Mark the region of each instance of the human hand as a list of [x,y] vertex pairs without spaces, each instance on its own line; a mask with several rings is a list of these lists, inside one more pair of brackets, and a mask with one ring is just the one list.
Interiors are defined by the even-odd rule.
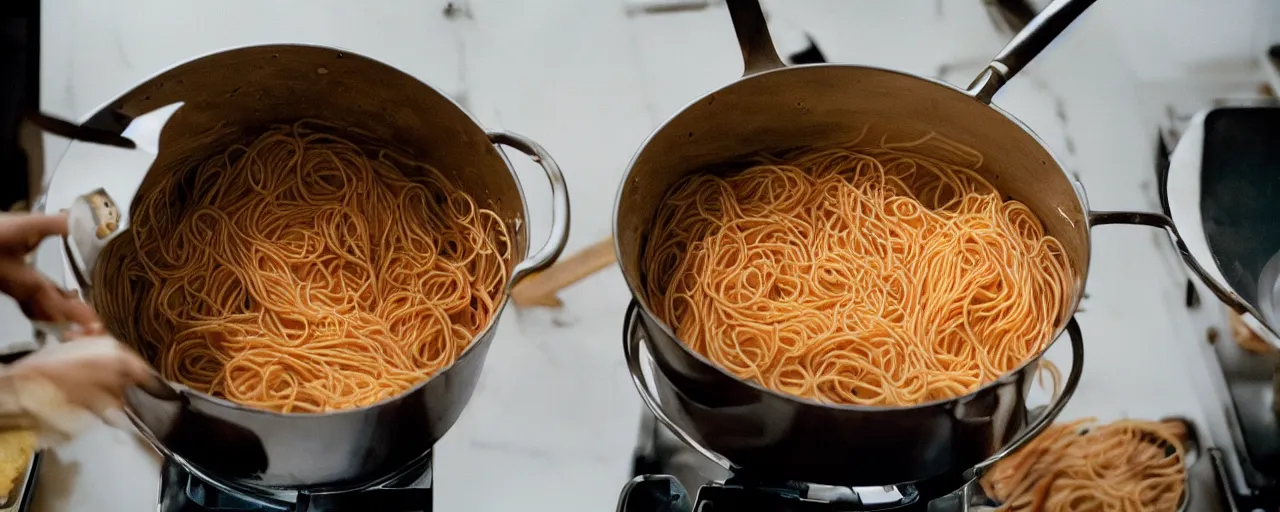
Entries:
[[92,336],[61,343],[52,343],[9,366],[10,377],[20,380],[44,379],[56,385],[72,404],[89,410],[97,414],[118,407],[122,402],[124,391],[131,385],[150,385],[154,377],[147,364],[134,352],[109,336]]
[[37,430],[46,445],[69,439],[91,424],[94,415],[114,425],[121,421],[112,414],[119,415],[125,391],[130,385],[147,386],[156,384],[148,366],[138,355],[109,336],[93,336],[62,343],[52,343],[12,364],[0,376],[0,412],[9,417],[9,423]]
[[30,214],[0,214],[0,292],[13,297],[20,305],[25,315],[34,320],[58,323],[71,323],[79,325],[88,333],[99,331],[99,320],[92,308],[78,299],[75,294],[61,289],[28,263],[28,255],[47,237],[67,234],[67,218],[65,214],[52,215]]

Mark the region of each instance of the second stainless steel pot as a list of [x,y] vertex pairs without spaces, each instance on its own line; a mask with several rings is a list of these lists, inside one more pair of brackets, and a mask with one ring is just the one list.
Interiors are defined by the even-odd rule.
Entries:
[[757,0],[728,0],[728,6],[743,54],[746,76],[689,104],[650,136],[632,160],[619,191],[614,217],[616,246],[622,271],[636,300],[633,312],[661,375],[656,378],[658,398],[652,397],[639,370],[639,335],[629,335],[627,353],[637,387],[654,413],[688,442],[741,473],[768,478],[841,485],[884,485],[914,482],[965,471],[974,475],[1045,428],[1062,408],[1071,388],[1032,425],[1027,425],[1025,401],[1029,381],[1043,353],[1003,377],[967,395],[911,407],[876,407],[829,405],[785,395],[734,377],[678,341],[670,327],[650,311],[644,291],[641,261],[649,225],[669,188],[685,176],[760,152],[843,143],[866,131],[866,140],[901,139],[936,132],[983,153],[985,161],[978,171],[1003,193],[1026,204],[1061,243],[1075,276],[1072,299],[1054,334],[1070,333],[1076,358],[1072,379],[1077,378],[1083,349],[1073,314],[1083,293],[1089,265],[1091,224],[1158,222],[1151,214],[1089,211],[1082,188],[1068,176],[1046,145],[1028,127],[990,103],[1000,88],[1092,4],[1092,0],[1057,0],[1044,10],[1000,52],[967,89],[898,71],[862,66],[830,64],[784,67],[774,49]]
[[[207,155],[275,123],[290,123],[301,118],[315,118],[365,132],[401,148],[437,168],[506,221],[513,240],[513,264],[507,287],[557,259],[567,239],[569,218],[568,194],[559,167],[538,144],[509,132],[485,132],[463,109],[431,87],[388,65],[342,50],[308,45],[267,45],[226,50],[183,63],[135,87],[90,117],[86,125],[118,133],[141,115],[177,102],[185,103],[164,126],[154,168],[172,168],[164,162]],[[164,454],[215,480],[240,489],[341,489],[368,486],[421,459],[452,426],[471,397],[495,333],[496,316],[453,365],[395,398],[368,407],[323,414],[283,414],[246,407],[169,383],[177,393],[149,393],[135,388],[127,394],[127,408],[140,431]],[[541,165],[552,185],[552,230],[545,247],[530,251],[524,195],[514,171],[499,145],[526,153]],[[123,205],[157,178],[143,169],[126,170],[91,167],[57,170],[48,196],[66,198],[68,189],[81,193],[104,187]],[[183,144],[217,126],[231,127],[230,138],[192,149]],[[89,268],[78,268],[82,292],[92,286]],[[96,252],[81,247],[68,264]],[[68,206],[51,199],[45,207],[54,210]],[[79,261],[91,268],[95,261]]]

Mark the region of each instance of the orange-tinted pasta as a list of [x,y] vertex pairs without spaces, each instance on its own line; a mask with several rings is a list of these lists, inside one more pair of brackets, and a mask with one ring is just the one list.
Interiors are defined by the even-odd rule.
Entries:
[[1125,420],[1097,426],[1091,418],[1068,423],[1054,425],[1017,452],[998,463],[983,479],[981,483],[987,495],[1002,504],[999,510],[1014,512],[1080,512],[1087,511],[1148,512],[1176,512],[1185,498],[1186,474],[1184,441],[1187,435],[1184,424],[1176,421],[1160,422]]
[[246,146],[236,146],[191,168],[151,169],[163,176],[158,184],[138,193],[130,217],[133,226],[105,247],[94,274],[93,302],[113,334],[138,347],[168,379],[241,404],[280,412],[323,412],[369,405],[403,392],[451,364],[493,319],[509,277],[510,241],[504,222],[493,211],[483,208],[433,168],[384,148],[350,142],[335,135],[337,130],[317,122],[306,121],[268,131]]
[[775,390],[828,403],[900,406],[964,395],[1012,370],[1043,351],[1064,316],[1074,290],[1070,267],[1058,241],[1044,233],[1041,223],[1025,204],[1005,199],[974,170],[982,166],[981,154],[933,134],[907,143],[811,149],[778,158],[766,156],[731,172],[692,174],[669,191],[649,233],[643,258],[647,303],[687,346],[734,374]]

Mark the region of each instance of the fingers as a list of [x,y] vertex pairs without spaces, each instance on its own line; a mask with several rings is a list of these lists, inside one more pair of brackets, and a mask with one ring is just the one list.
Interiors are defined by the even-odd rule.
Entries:
[[10,365],[8,374],[13,380],[20,407],[42,422],[41,432],[48,430],[70,436],[88,426],[86,418],[98,417],[115,426],[128,426],[128,421],[120,411],[124,404],[126,391],[133,385],[156,384],[156,377],[144,360],[131,350],[109,336],[90,336],[72,342],[48,345]]
[[96,336],[81,339],[71,342],[48,346],[32,355],[20,360],[11,367],[13,374],[21,378],[31,378],[46,379],[67,395],[71,402],[97,413],[118,406],[122,401],[126,390],[131,386],[153,384],[155,377],[141,357],[109,336]]
[[155,385],[155,381],[158,377],[150,371],[150,367],[143,359],[134,352],[120,345],[120,350],[123,358],[120,364],[122,371],[122,377],[127,383],[141,387]]
[[72,323],[75,328],[66,334],[75,336],[92,335],[99,335],[105,332],[95,311],[87,304],[81,301],[75,296],[49,283],[46,288],[39,291],[28,307],[24,304],[24,312],[31,318],[38,320],[54,321],[62,323]]
[[121,408],[114,408],[106,410],[100,416],[104,423],[114,428],[127,432],[131,430],[131,422],[129,418]]
[[65,235],[68,229],[67,216],[63,213],[49,215],[34,214],[17,216],[6,216],[0,219],[0,250],[7,253],[24,255],[34,250],[42,240],[48,237],[58,235]]
[[78,322],[70,324],[60,324],[68,327],[61,334],[60,340],[65,341],[71,341],[82,338],[109,335],[102,323],[95,321],[86,325]]
[[33,267],[22,261],[8,258],[0,258],[0,291],[11,296],[20,302],[28,301],[34,299],[44,286],[51,283]]
[[24,312],[29,318],[53,322],[67,322],[64,312],[67,308],[60,304],[66,300],[61,291],[33,267],[11,259],[0,260],[0,291],[14,298],[21,306]]
[[13,297],[21,306],[23,311],[29,318],[51,322],[73,322],[88,330],[100,329],[98,316],[91,307],[78,299],[74,293],[63,290],[50,281],[34,267],[19,261],[10,260],[0,260],[0,291]]
[[150,385],[156,377],[151,371],[149,365],[135,352],[109,336],[95,336],[72,342],[72,344],[85,344],[84,357],[93,365],[100,368],[98,382],[102,387],[109,388],[117,394],[122,394],[126,388],[132,385]]
[[[92,307],[75,297],[69,298],[63,293],[62,299],[55,301],[51,307],[56,308],[59,316],[63,317],[63,321],[68,321],[80,326],[85,334],[94,335],[104,334],[105,330],[96,312]],[[65,292],[63,289],[58,291]]]
[[73,395],[75,402],[95,415],[101,418],[107,411],[120,408],[123,403],[123,390],[117,393],[113,390],[99,389],[91,389],[84,392]]
[[26,263],[25,256],[36,248],[42,240],[50,236],[66,234],[68,229],[66,213],[50,215],[10,215],[0,216],[0,253],[10,257],[0,259],[0,291],[11,296],[20,303],[25,314],[32,319],[53,322],[73,322],[88,329],[99,322],[96,313],[73,294],[64,291],[50,281],[33,266]]

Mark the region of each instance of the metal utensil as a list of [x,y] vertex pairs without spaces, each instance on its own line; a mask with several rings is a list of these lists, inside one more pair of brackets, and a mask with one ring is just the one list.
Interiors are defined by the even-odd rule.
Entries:
[[72,140],[117,147],[127,149],[132,149],[136,147],[134,142],[121,134],[79,125],[41,112],[31,112],[24,117],[37,127],[43,130]]
[[[486,132],[454,102],[424,83],[386,64],[344,50],[308,45],[278,44],[231,49],[196,58],[163,72],[107,103],[83,124],[99,129],[123,132],[140,115],[177,102],[186,102],[162,127],[154,169],[173,168],[173,160],[220,149],[247,133],[310,116],[363,131],[405,149],[444,172],[481,204],[490,205],[508,224],[515,259],[508,285],[556,261],[568,236],[569,204],[563,177],[556,162],[535,142],[510,132]],[[496,316],[451,366],[397,397],[367,407],[322,414],[283,414],[246,407],[169,383],[181,400],[143,390],[127,392],[128,411],[137,426],[159,451],[197,473],[230,485],[265,492],[293,489],[341,490],[363,487],[420,460],[454,423],[472,395],[498,322]],[[525,199],[514,171],[499,146],[512,148],[531,157],[545,171],[552,189],[552,230],[546,244],[534,251],[530,247]],[[121,204],[150,188],[159,177],[139,171],[104,184],[100,169],[58,169],[76,176],[54,176],[52,181],[81,191],[103,188]],[[91,286],[92,268],[99,263],[82,251],[67,258],[83,288]],[[264,454],[261,472],[245,473],[247,465],[236,462],[253,456],[246,432],[259,442]],[[228,135],[195,148],[178,149],[220,125]],[[127,211],[119,231],[129,228]],[[133,187],[119,186],[119,182],[142,183]],[[67,195],[51,188],[49,195]]]

